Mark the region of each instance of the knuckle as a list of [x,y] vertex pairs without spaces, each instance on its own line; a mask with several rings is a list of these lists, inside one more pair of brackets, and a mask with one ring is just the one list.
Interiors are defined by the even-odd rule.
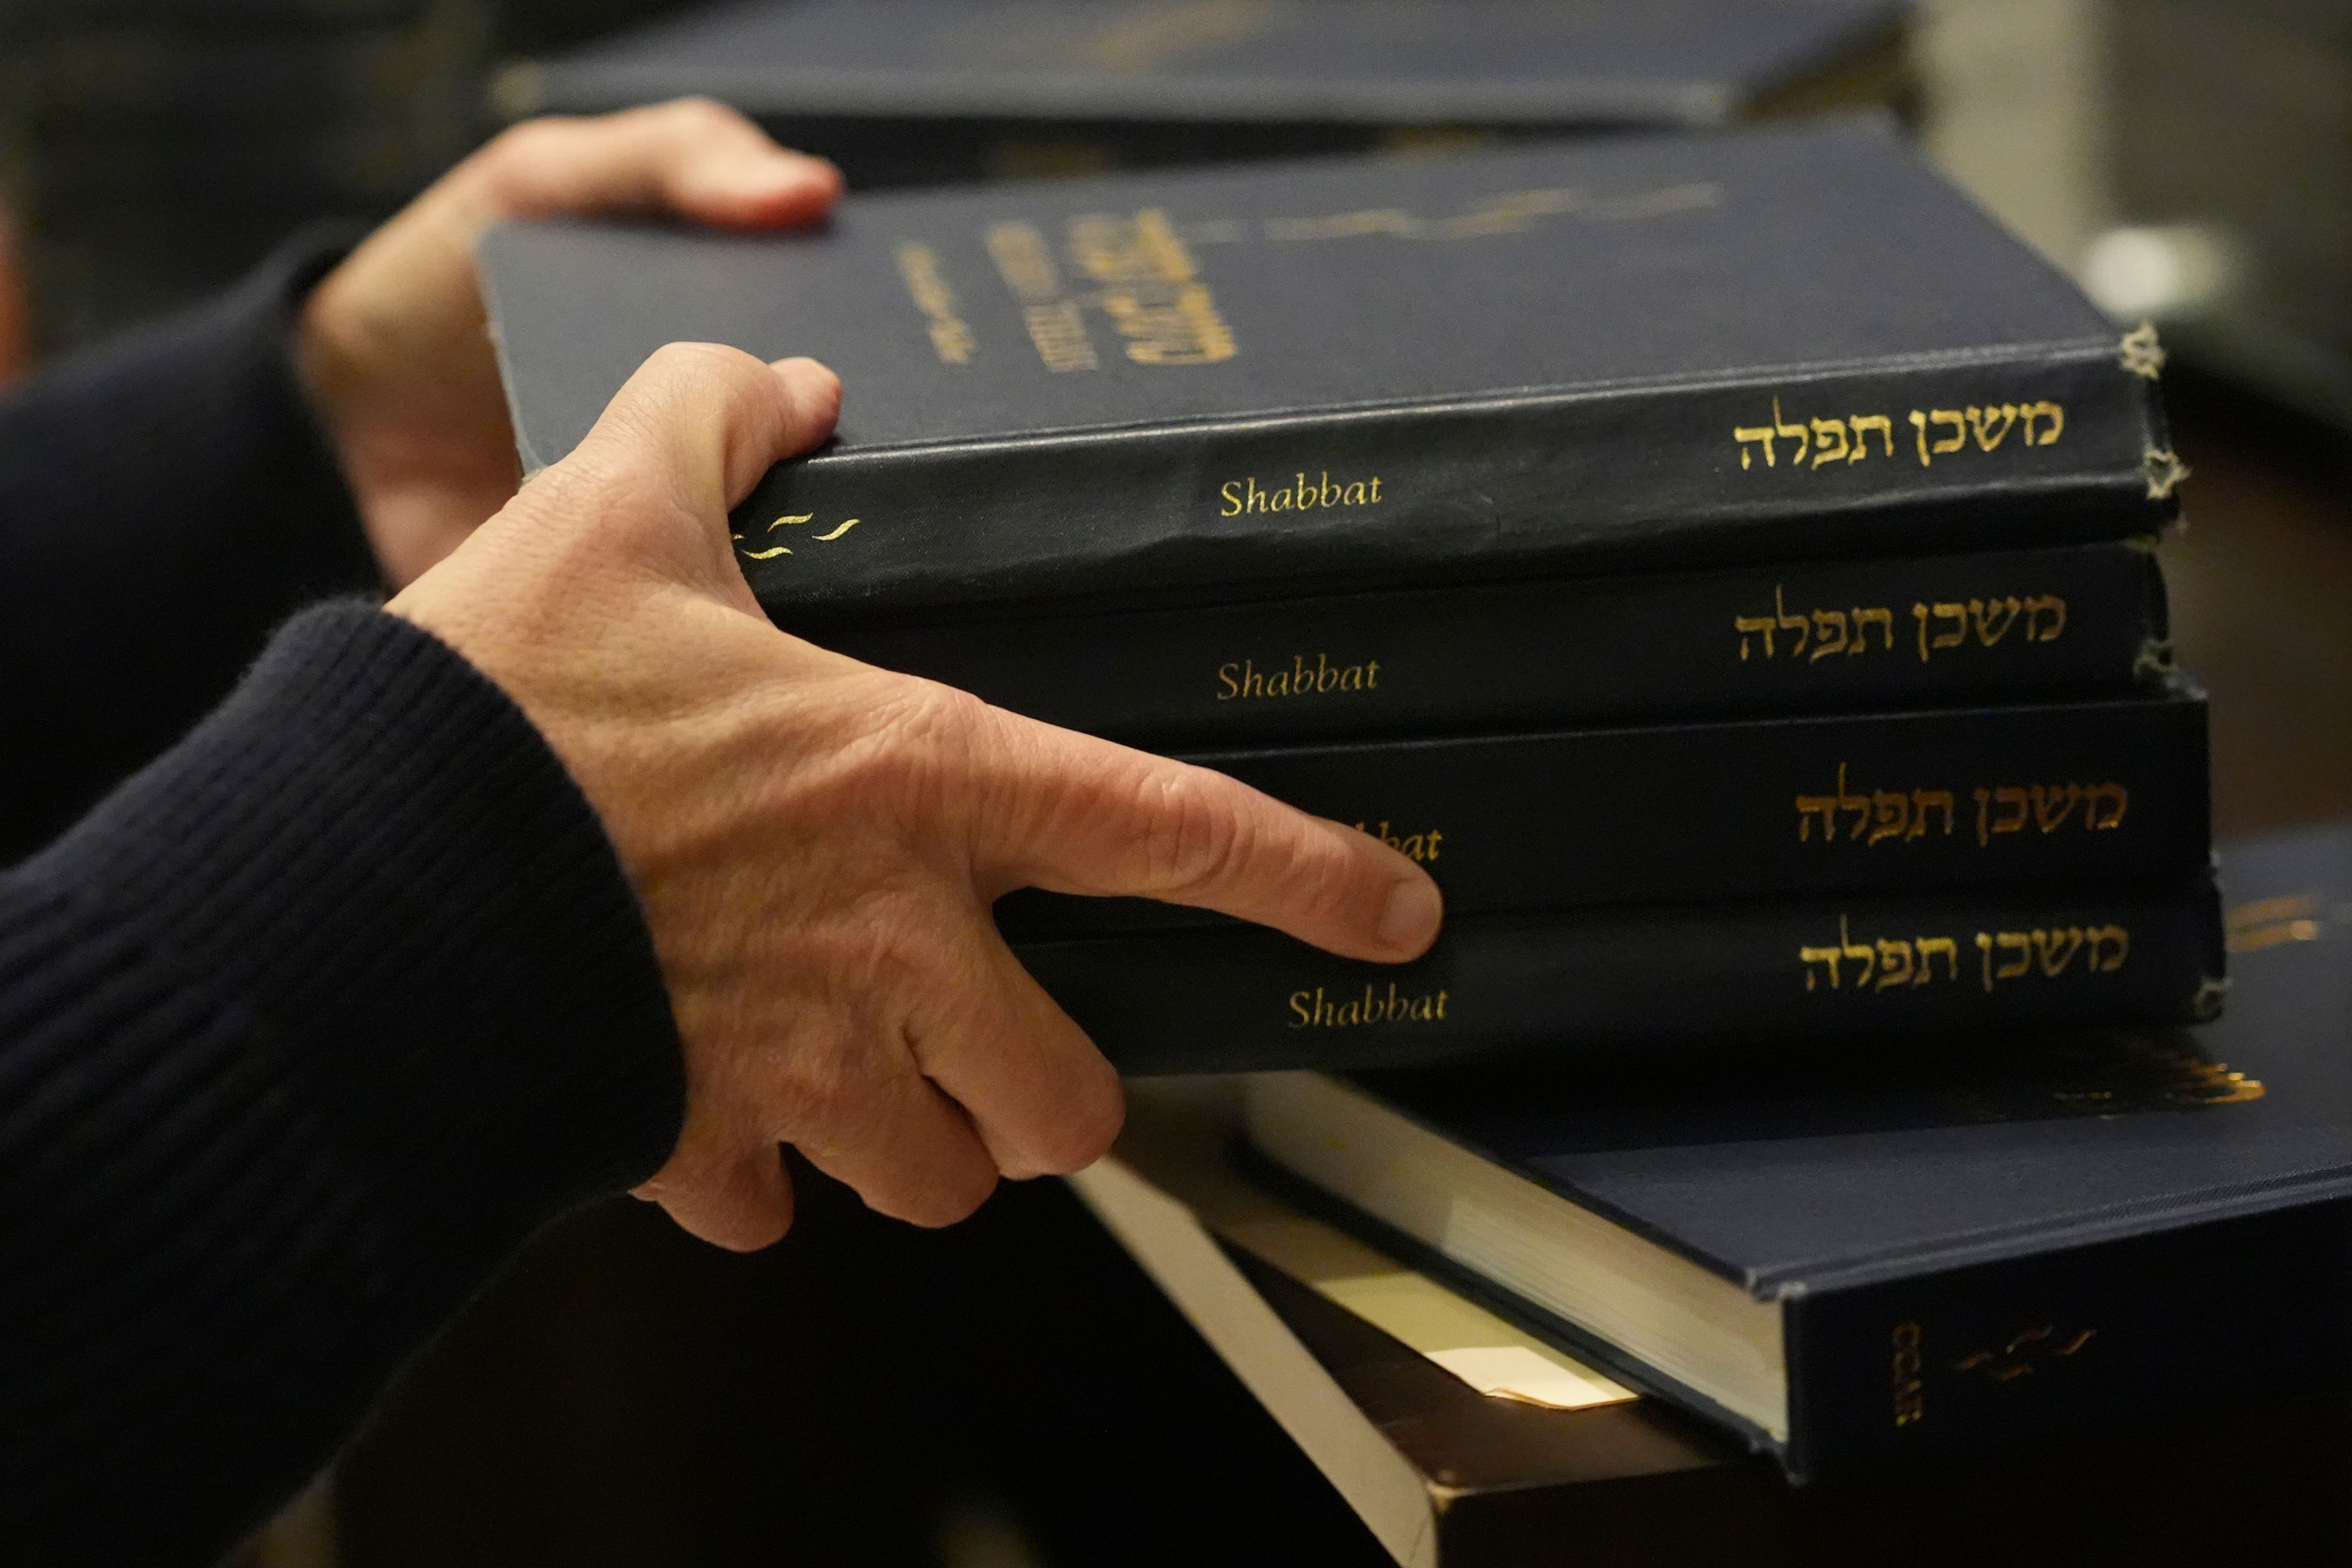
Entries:
[[483,147],[479,158],[483,167],[502,179],[536,168],[561,153],[575,134],[580,121],[568,116],[543,116],[521,122],[500,132]]
[[992,1194],[998,1182],[995,1171],[986,1161],[961,1161],[955,1169],[936,1171],[919,1190],[908,1193],[883,1212],[924,1228],[942,1228],[970,1218]]
[[675,126],[687,132],[707,133],[733,129],[748,123],[736,110],[707,95],[690,94],[671,100],[658,106],[657,112]]
[[1154,825],[1147,841],[1152,882],[1167,890],[1179,892],[1197,889],[1225,879],[1252,854],[1255,837],[1253,826],[1233,810],[1224,794],[1195,770],[1156,774],[1144,783],[1147,819]]

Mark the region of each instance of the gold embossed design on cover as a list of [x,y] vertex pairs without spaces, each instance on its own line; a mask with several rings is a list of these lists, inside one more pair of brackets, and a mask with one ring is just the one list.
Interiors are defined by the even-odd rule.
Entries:
[[[758,549],[742,548],[745,536],[739,532],[730,536],[739,546],[739,553],[747,561],[762,562],[794,553],[789,546],[778,544]],[[860,518],[849,518],[826,531],[811,536],[811,542],[829,543],[839,540],[860,524]],[[779,528],[805,526],[816,521],[814,514],[788,514],[778,518],[768,525],[766,532],[772,533]]]

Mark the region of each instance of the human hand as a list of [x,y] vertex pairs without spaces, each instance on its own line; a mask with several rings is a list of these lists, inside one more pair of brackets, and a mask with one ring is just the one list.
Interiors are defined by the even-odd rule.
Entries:
[[394,585],[405,584],[448,552],[516,491],[514,442],[491,349],[472,248],[485,225],[502,218],[564,214],[660,213],[736,229],[778,226],[822,217],[841,192],[841,176],[831,163],[779,148],[740,114],[709,101],[690,100],[595,119],[535,121],[508,131],[455,168],[362,244],[315,289],[301,312],[295,353],[299,372],[354,492],[373,553]]
[[687,1054],[688,1110],[675,1154],[639,1194],[661,1202],[687,1230],[733,1248],[764,1247],[790,1225],[792,1194],[775,1145],[787,1142],[881,1211],[922,1224],[947,1224],[972,1211],[998,1179],[1082,1169],[1108,1145],[1122,1114],[1116,1075],[1001,942],[989,907],[1013,887],[1144,896],[1223,910],[1358,959],[1405,961],[1428,948],[1442,916],[1437,889],[1412,861],[1361,833],[1294,811],[1223,776],[1023,719],[947,687],[870,668],[784,635],[763,616],[735,561],[726,513],[773,463],[822,441],[838,413],[838,382],[805,359],[768,366],[730,348],[677,344],[658,353],[621,391],[587,439],[388,606],[441,637],[501,686],[535,722],[598,812],[644,906]]

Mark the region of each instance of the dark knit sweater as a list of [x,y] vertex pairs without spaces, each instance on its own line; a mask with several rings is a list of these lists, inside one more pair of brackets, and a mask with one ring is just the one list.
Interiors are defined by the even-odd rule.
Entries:
[[55,375],[0,405],[0,857],[30,856],[0,875],[0,1563],[207,1563],[323,1465],[383,1381],[530,1232],[566,1207],[648,1175],[675,1140],[683,1095],[677,1037],[639,908],[587,803],[523,715],[488,680],[431,637],[360,602],[329,605],[268,629],[311,595],[362,582],[370,570],[351,507],[288,371],[288,311],[306,276],[284,266],[216,309]]

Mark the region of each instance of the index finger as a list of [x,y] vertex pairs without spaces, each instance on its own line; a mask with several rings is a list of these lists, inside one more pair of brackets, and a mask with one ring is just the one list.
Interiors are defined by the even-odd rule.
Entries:
[[982,761],[985,810],[978,850],[984,872],[1013,885],[1096,896],[1135,896],[1215,910],[1276,929],[1342,956],[1391,963],[1418,957],[1433,942],[1443,919],[1443,897],[1426,873],[1404,855],[1354,829],[1307,815],[1220,773],[1005,714]]
[[742,114],[709,100],[686,99],[593,118],[551,118],[526,122],[504,133],[477,156],[468,189],[480,218],[645,212],[666,213],[723,226],[761,227],[808,221],[823,215],[842,192],[842,176],[829,162],[782,148]]

